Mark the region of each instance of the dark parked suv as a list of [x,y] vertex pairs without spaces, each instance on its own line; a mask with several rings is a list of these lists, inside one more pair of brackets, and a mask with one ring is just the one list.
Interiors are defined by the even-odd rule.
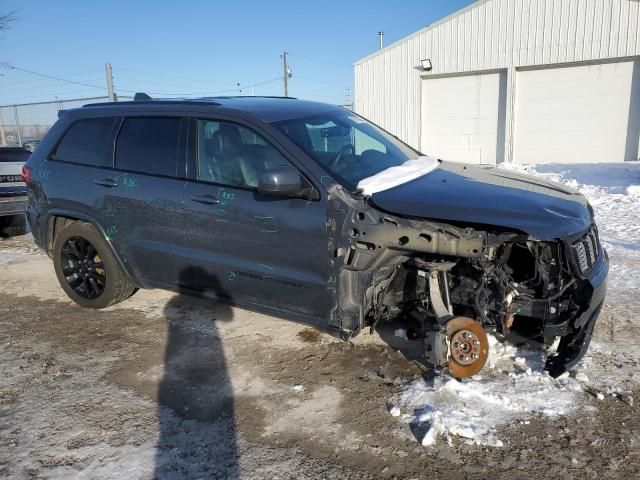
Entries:
[[102,308],[127,299],[139,288],[160,288],[207,297],[248,308],[333,328],[345,338],[389,320],[401,319],[421,335],[429,360],[457,377],[471,376],[485,364],[488,349],[487,330],[504,337],[511,333],[550,343],[560,337],[557,351],[548,358],[547,369],[556,377],[583,357],[604,300],[608,261],[599,241],[591,207],[582,195],[563,186],[501,169],[450,163],[426,157],[358,115],[336,106],[287,98],[230,97],[193,100],[152,100],[140,95],[135,101],[90,105],[63,113],[24,166],[29,198],[27,217],[37,244],[52,257],[57,277],[68,296],[83,307]]
[[32,153],[28,150],[21,147],[0,147],[0,233],[10,235],[24,233],[25,222],[24,217],[24,213],[27,202],[27,197],[26,186],[21,175],[23,165]]

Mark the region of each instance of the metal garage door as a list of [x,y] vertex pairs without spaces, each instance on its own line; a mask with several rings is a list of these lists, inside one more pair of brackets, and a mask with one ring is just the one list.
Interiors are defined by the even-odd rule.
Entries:
[[421,150],[425,153],[442,159],[461,162],[494,164],[504,160],[504,148],[505,74],[492,73],[474,75],[424,79],[422,86],[422,115]]
[[585,162],[615,162],[638,159],[638,144],[640,137],[640,79],[637,74],[634,82],[634,62],[625,62],[525,71],[517,71],[515,131],[513,159],[514,163]]

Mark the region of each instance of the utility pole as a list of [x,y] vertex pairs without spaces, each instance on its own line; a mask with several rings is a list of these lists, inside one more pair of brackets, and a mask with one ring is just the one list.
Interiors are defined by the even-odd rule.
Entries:
[[105,72],[107,85],[109,102],[115,102],[116,100],[114,91],[113,86],[113,82],[112,67],[110,63],[106,63],[105,66]]
[[381,51],[384,47],[384,33],[383,31],[379,31],[378,33],[379,37],[379,48]]
[[6,136],[4,126],[4,122],[2,116],[2,109],[0,109],[0,144],[1,146],[5,146],[7,142],[6,141]]
[[20,146],[22,146],[22,142],[21,127],[19,120],[18,110],[16,105],[13,106],[13,107],[15,123],[15,127],[17,135],[18,142]]
[[284,51],[282,55],[281,56],[283,60],[283,72],[284,92],[284,96],[288,98],[288,80],[291,76],[291,73],[287,63],[287,58],[288,52]]

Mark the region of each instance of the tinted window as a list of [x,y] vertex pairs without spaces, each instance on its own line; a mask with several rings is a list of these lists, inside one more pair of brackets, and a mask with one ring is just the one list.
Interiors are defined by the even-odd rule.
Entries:
[[0,162],[25,162],[30,156],[31,152],[25,149],[19,148],[14,148],[8,147],[6,148],[0,148]]
[[198,179],[233,186],[256,188],[262,173],[272,168],[291,165],[284,156],[260,135],[251,129],[233,123],[205,120],[197,120],[198,142],[197,154],[198,172]]
[[113,160],[112,135],[114,127],[118,119],[111,117],[105,118],[97,118],[80,120],[72,124],[63,137],[57,148],[53,159],[85,164],[89,165],[111,167]]
[[180,118],[163,118],[149,117],[147,118],[129,118],[125,119],[117,138],[116,147],[116,168],[144,173],[176,176],[176,171],[178,151]]

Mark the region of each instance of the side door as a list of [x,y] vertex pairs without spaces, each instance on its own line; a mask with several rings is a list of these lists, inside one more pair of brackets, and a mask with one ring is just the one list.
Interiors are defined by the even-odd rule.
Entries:
[[187,120],[178,116],[146,116],[124,117],[115,138],[114,169],[96,172],[95,184],[102,192],[97,208],[100,212],[106,236],[120,254],[122,260],[142,286],[176,289],[180,282],[180,273],[188,262],[181,249],[183,228],[182,203],[186,171],[186,158],[185,149]]
[[238,121],[220,118],[193,118],[190,124],[189,141],[188,181],[185,186],[185,247],[190,248],[193,264],[190,287],[209,296],[222,296],[236,303],[274,311],[283,311],[323,320],[327,314],[327,289],[326,202],[322,199],[277,198],[260,193],[257,188],[260,175],[269,169],[292,165],[300,170],[300,166],[265,131]]

